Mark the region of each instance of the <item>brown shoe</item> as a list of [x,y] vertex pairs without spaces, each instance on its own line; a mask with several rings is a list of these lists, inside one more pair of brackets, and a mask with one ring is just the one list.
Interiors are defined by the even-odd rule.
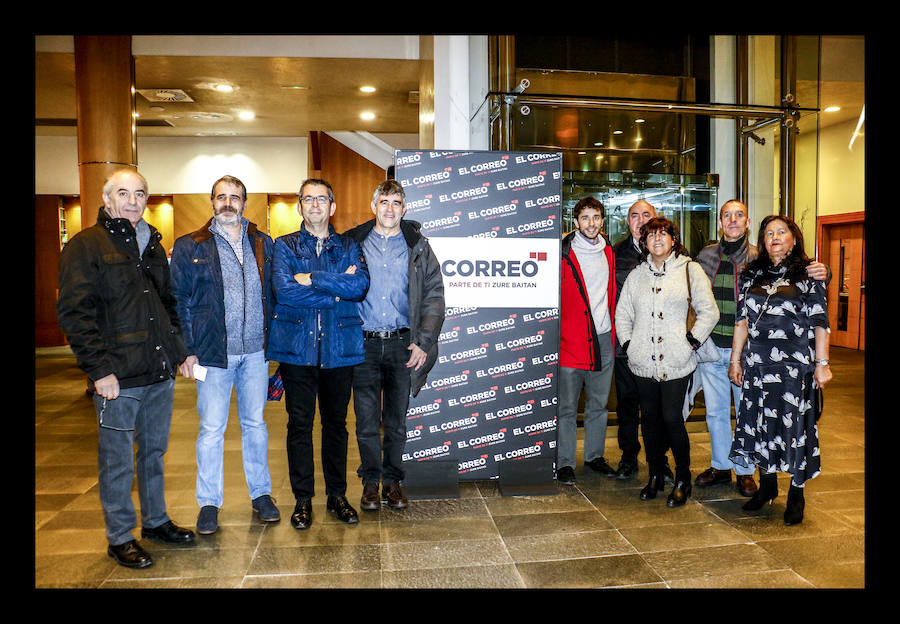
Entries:
[[398,482],[387,482],[383,484],[382,495],[382,499],[392,509],[404,509],[408,507],[408,501],[404,494],[400,485]]
[[376,511],[380,509],[381,505],[381,500],[378,491],[378,482],[371,482],[366,484],[365,482],[360,504],[361,509],[368,511]]
[[752,475],[736,475],[736,479],[737,489],[740,494],[745,497],[752,497],[758,490],[757,484],[754,480]]
[[731,470],[721,470],[711,467],[696,477],[695,485],[703,487],[710,486],[718,484],[731,482]]

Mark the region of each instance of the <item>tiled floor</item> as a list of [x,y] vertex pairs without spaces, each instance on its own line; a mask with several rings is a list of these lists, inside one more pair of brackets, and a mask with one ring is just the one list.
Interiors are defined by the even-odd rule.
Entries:
[[[198,537],[194,547],[166,547],[154,542],[143,543],[157,562],[147,570],[130,570],[117,565],[108,557],[97,487],[96,433],[93,406],[84,393],[84,379],[67,348],[36,349],[35,420],[35,587],[105,588],[579,588],[624,587],[659,588],[864,588],[864,448],[863,353],[836,348],[831,350],[835,379],[826,392],[826,411],[820,423],[823,474],[808,484],[806,514],[801,526],[785,527],[782,520],[788,480],[779,478],[781,495],[769,509],[754,515],[740,510],[744,500],[729,485],[695,490],[685,508],[665,508],[665,494],[647,503],[637,498],[646,478],[646,465],[636,479],[624,482],[607,479],[578,466],[576,487],[560,486],[558,496],[503,497],[491,481],[463,483],[459,499],[415,500],[406,511],[361,512],[358,526],[344,526],[325,513],[322,477],[318,473],[313,525],[309,531],[295,531],[288,520],[293,504],[287,473],[284,403],[269,403],[270,470],[283,521],[265,526],[252,515],[241,466],[239,428],[234,406],[226,438],[226,490],[218,534]],[[179,377],[166,471],[168,508],[176,523],[193,528],[198,510],[194,497],[196,417],[194,385]],[[689,422],[694,475],[709,465],[709,439],[703,422]],[[354,476],[359,456],[351,433],[348,498],[357,507],[362,488]],[[615,427],[610,427],[606,455],[611,464],[619,461]]]

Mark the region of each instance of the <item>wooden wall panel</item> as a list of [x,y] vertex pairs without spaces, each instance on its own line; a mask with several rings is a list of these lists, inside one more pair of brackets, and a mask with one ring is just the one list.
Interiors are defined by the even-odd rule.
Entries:
[[56,305],[58,290],[60,245],[59,228],[59,209],[63,206],[59,195],[36,195],[35,199],[34,264],[35,286],[35,347],[63,346],[67,343],[57,323]]
[[302,219],[298,211],[298,195],[279,195],[271,194],[268,199],[269,209],[269,234],[275,239],[283,235],[297,231],[300,227]]
[[[177,194],[173,196],[173,233],[174,239],[203,227],[212,216],[212,209],[209,194],[203,193],[201,194]],[[268,195],[264,193],[248,193],[244,217],[255,223],[263,231],[268,231]]]
[[321,164],[322,167],[320,177],[328,181],[334,189],[337,208],[331,222],[339,233],[343,232],[372,218],[371,203],[372,194],[376,186],[386,179],[386,171],[324,133],[320,135]]

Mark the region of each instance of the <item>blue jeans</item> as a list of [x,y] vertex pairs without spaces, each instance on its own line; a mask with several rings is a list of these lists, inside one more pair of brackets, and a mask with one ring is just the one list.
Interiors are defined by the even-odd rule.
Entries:
[[712,455],[711,466],[719,470],[734,470],[737,475],[753,475],[754,467],[746,468],[733,463],[728,457],[731,449],[733,434],[731,423],[731,407],[733,398],[736,412],[739,408],[742,388],[731,383],[727,373],[731,357],[731,348],[716,347],[720,357],[716,361],[700,363],[697,369],[705,400],[706,410],[706,422],[710,437]]
[[559,405],[557,421],[557,451],[556,468],[575,467],[577,443],[577,413],[578,403],[582,389],[586,392],[584,423],[584,462],[604,457],[608,415],[607,404],[613,373],[614,348],[611,333],[598,334],[601,360],[601,371],[592,371],[559,366]]
[[141,525],[145,528],[155,528],[169,521],[164,494],[164,455],[167,450],[174,400],[174,379],[135,388],[121,389],[119,396],[112,401],[95,394],[93,398],[98,420],[98,447],[99,493],[104,515],[108,542],[115,547],[132,540],[131,530],[136,527],[136,513],[131,495],[135,472],[135,442],[138,448],[136,456],[138,490],[141,509]]
[[197,408],[200,420],[196,449],[197,464],[196,497],[199,505],[221,507],[223,502],[224,474],[224,440],[233,388],[236,393],[241,434],[243,469],[251,500],[271,492],[271,483],[267,460],[268,448],[267,427],[264,418],[268,384],[268,363],[262,350],[251,354],[227,356],[227,368],[208,367],[205,381],[197,381]]

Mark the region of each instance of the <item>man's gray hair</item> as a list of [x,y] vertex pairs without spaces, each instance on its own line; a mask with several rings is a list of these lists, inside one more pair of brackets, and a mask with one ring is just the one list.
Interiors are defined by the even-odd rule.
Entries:
[[405,204],[405,191],[402,185],[394,179],[390,179],[382,182],[375,188],[372,202],[376,204],[382,195],[399,195]]
[[108,197],[112,193],[115,178],[124,174],[132,174],[138,177],[143,183],[145,193],[149,196],[149,186],[145,177],[135,169],[120,169],[111,174],[105,181],[102,192],[103,195]]
[[241,188],[242,192],[242,201],[246,203],[247,195],[246,187],[240,179],[230,175],[225,175],[219,179],[213,184],[210,196],[210,200],[214,200],[217,185],[221,182],[225,182]]

